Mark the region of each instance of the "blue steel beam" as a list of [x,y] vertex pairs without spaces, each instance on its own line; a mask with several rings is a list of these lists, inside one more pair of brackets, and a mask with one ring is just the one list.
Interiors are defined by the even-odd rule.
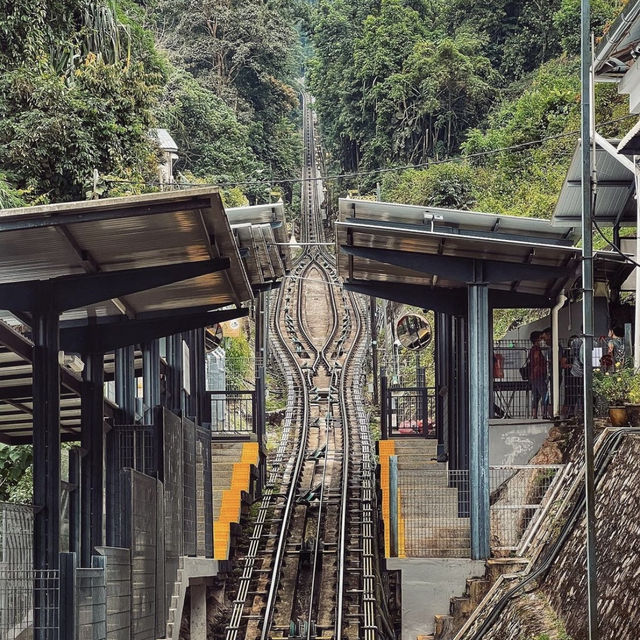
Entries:
[[33,311],[44,306],[50,306],[60,312],[143,291],[224,270],[229,268],[230,262],[228,258],[217,258],[209,260],[151,267],[57,277],[53,279],[4,283],[0,285],[0,307],[12,311]]
[[[463,316],[467,314],[467,294],[465,288],[444,288],[394,282],[349,279],[344,282],[344,289],[397,302],[417,306],[426,309],[458,316]],[[490,308],[549,308],[553,302],[546,296],[510,291],[490,289],[488,293]]]
[[82,353],[89,352],[106,352],[131,345],[139,344],[163,337],[216,324],[222,322],[241,317],[245,317],[249,310],[242,307],[205,313],[159,318],[148,320],[129,320],[123,319],[118,323],[62,329],[60,333],[61,348],[65,351]]

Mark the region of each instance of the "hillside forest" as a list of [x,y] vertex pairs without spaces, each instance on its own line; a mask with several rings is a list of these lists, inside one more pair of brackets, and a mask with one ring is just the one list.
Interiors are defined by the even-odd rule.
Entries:
[[[310,77],[327,151],[336,174],[359,172],[360,176],[343,179],[334,189],[372,195],[380,182],[383,200],[550,218],[577,139],[580,122],[579,41],[580,0],[319,0],[314,23],[315,56],[310,62]],[[603,135],[615,136],[630,127],[627,103],[612,86],[597,85],[596,120]],[[625,3],[619,0],[592,0],[592,28],[599,39]],[[405,165],[423,165],[417,169],[397,170]]]
[[[183,185],[220,184],[226,205],[267,202],[282,196],[293,218],[298,213],[301,149],[299,92],[302,76],[315,96],[328,173],[338,176],[327,181],[331,208],[339,195],[350,193],[392,201],[550,218],[579,134],[579,0],[125,0],[6,0],[0,6],[0,208],[157,191],[159,149],[152,130],[166,127],[179,146],[176,181]],[[596,92],[596,118],[600,132],[614,138],[630,127],[627,103],[611,85],[599,85]],[[29,491],[30,449],[0,447],[0,499],[25,499],[11,488],[22,476],[25,493]],[[600,38],[623,6],[624,0],[591,0],[594,33]],[[507,313],[494,322],[497,333],[524,318]]]

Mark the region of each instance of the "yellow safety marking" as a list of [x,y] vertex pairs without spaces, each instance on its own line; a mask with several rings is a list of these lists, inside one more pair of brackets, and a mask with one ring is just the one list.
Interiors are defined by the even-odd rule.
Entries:
[[395,454],[395,442],[392,440],[382,440],[378,442],[378,448],[380,467],[380,482],[382,497],[382,511],[384,531],[384,535],[385,557],[390,557],[390,502],[389,479],[389,457]]
[[230,523],[239,522],[241,515],[241,507],[242,491],[249,492],[251,481],[251,466],[259,464],[259,443],[255,442],[243,443],[240,462],[234,463],[229,488],[224,490],[221,495],[221,504],[218,517],[214,524],[214,558],[219,559],[228,559],[230,542]]

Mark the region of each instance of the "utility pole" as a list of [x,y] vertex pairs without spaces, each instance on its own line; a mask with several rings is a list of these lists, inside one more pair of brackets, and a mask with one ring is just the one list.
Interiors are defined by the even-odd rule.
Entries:
[[584,354],[584,386],[583,390],[585,457],[586,547],[588,613],[588,640],[598,640],[597,583],[595,493],[593,415],[592,383],[593,379],[592,359],[594,326],[593,303],[592,189],[591,104],[591,65],[590,0],[581,0],[581,139],[582,161],[582,257]]

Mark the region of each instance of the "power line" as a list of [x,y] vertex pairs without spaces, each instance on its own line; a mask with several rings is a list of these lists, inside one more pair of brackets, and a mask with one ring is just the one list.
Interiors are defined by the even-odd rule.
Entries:
[[[336,174],[326,176],[303,178],[276,178],[259,181],[252,180],[240,181],[220,181],[215,183],[199,182],[190,182],[174,183],[180,188],[185,187],[212,186],[225,188],[239,186],[267,186],[279,184],[299,184],[307,182],[325,181],[352,178],[364,177],[416,169],[425,169],[431,166],[453,163],[463,162],[467,160],[491,156],[506,152],[524,150],[543,143],[549,141],[576,136],[580,134],[579,130],[556,134],[530,141],[504,147],[462,155],[452,157],[439,160],[431,160],[421,163],[411,164],[365,171]],[[103,178],[104,181],[116,184],[129,184],[141,186],[161,186],[158,182]],[[634,113],[619,118],[599,123],[599,126],[606,126],[637,117]]]

